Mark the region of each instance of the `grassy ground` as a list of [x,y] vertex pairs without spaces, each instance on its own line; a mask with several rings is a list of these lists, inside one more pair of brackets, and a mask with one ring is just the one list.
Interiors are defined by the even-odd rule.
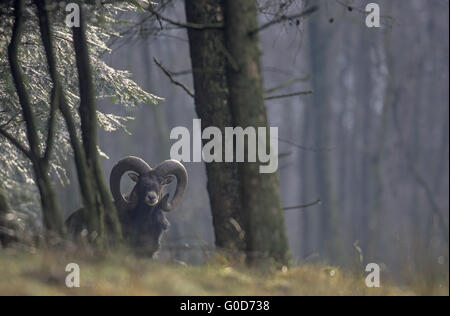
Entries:
[[[198,267],[165,264],[132,258],[125,255],[98,259],[76,259],[72,256],[43,253],[36,254],[6,253],[0,251],[0,295],[188,295],[271,295],[419,295],[423,294],[438,295],[448,295],[448,286],[428,289],[426,294],[420,287],[403,288],[381,283],[382,287],[378,289],[370,289],[365,286],[363,275],[353,275],[334,268],[316,264],[270,271],[253,271],[243,268],[233,268],[221,263],[213,263]],[[81,287],[77,289],[70,289],[65,286],[65,279],[68,274],[65,270],[66,264],[76,262],[80,266]]]

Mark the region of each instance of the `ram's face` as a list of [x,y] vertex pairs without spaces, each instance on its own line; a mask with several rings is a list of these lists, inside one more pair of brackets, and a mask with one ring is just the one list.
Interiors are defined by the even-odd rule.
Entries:
[[154,206],[158,204],[161,198],[162,194],[162,190],[164,186],[172,182],[173,178],[171,176],[162,179],[158,177],[152,172],[142,176],[140,176],[134,173],[129,174],[130,178],[136,183],[135,191],[137,194],[139,203],[144,203],[149,206]]

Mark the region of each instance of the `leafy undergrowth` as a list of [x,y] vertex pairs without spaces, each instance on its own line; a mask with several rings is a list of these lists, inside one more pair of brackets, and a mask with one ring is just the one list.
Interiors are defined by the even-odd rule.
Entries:
[[[363,275],[356,275],[333,268],[317,264],[262,272],[243,268],[233,268],[223,264],[215,263],[194,267],[177,264],[166,264],[133,258],[129,256],[110,256],[99,259],[76,259],[72,256],[45,252],[36,254],[8,253],[0,251],[0,295],[179,295],[183,296],[222,295],[228,296],[255,295],[281,296],[288,295],[420,295],[424,294],[437,295],[448,295],[448,286],[429,290],[428,294],[419,288],[404,288],[383,284],[379,289],[370,289],[365,286]],[[80,268],[80,288],[70,289],[65,286],[65,279],[68,274],[65,270],[67,263],[77,263]]]

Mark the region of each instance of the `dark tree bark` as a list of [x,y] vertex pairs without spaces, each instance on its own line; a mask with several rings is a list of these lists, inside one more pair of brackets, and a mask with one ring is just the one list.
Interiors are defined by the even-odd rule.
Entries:
[[5,227],[6,221],[6,214],[10,211],[10,207],[6,196],[3,190],[3,186],[0,182],[0,247],[3,246],[3,247],[7,246],[7,245],[9,241],[9,236],[5,235],[2,231],[1,229]]
[[75,121],[70,110],[57,69],[57,61],[55,55],[52,36],[51,24],[49,14],[46,8],[47,0],[34,0],[38,11],[39,24],[41,36],[46,55],[49,71],[53,84],[53,88],[52,95],[58,96],[55,108],[59,108],[66,122],[72,147],[74,152],[79,184],[84,207],[84,218],[89,232],[97,232],[99,229],[99,219],[96,213],[96,205],[94,187],[92,180],[92,176],[88,167],[83,147],[78,137]]
[[[188,29],[194,81],[196,111],[198,116],[202,121],[202,128],[217,127],[225,134],[225,128],[234,126],[230,105],[229,89],[227,83],[226,58],[224,50],[225,45],[224,31],[220,29],[196,30]],[[208,189],[213,219],[216,247],[223,249],[245,251],[245,228],[242,217],[243,213],[240,184],[237,163],[207,163],[206,167],[208,178]],[[186,0],[186,14],[188,23],[205,24],[223,23],[223,15],[219,0]]]
[[[269,127],[264,101],[260,61],[259,40],[258,32],[252,32],[258,29],[257,4],[256,0],[228,0],[222,2],[225,20],[225,36],[226,48],[229,54],[227,69],[227,77],[230,94],[230,105],[235,126],[248,127]],[[241,163],[239,167],[240,181],[242,186],[243,214],[246,229],[247,249],[249,262],[256,262],[269,258],[284,262],[288,260],[288,248],[285,233],[284,218],[281,206],[278,178],[278,173],[270,174],[259,174],[259,163]],[[270,144],[269,134],[266,143]]]
[[65,230],[61,213],[49,174],[49,161],[51,153],[55,130],[54,129],[56,106],[58,95],[54,93],[52,96],[48,126],[47,144],[45,153],[41,154],[36,118],[32,110],[32,105],[25,84],[25,79],[21,70],[18,58],[18,51],[22,35],[24,23],[24,0],[14,1],[14,10],[15,22],[13,28],[13,34],[8,49],[8,56],[13,80],[22,110],[22,115],[25,123],[28,142],[29,150],[19,146],[22,151],[32,162],[36,183],[40,193],[44,223],[45,227],[50,234],[55,234],[62,237],[65,233]]
[[[90,169],[95,180],[95,186],[98,191],[97,204],[97,209],[100,216],[100,233],[106,232],[108,238],[112,241],[120,240],[122,234],[117,212],[105,181],[101,165],[99,159],[97,144],[97,120],[95,91],[89,55],[89,50],[86,38],[86,25],[84,9],[80,5],[80,27],[73,27],[72,29],[78,74],[80,94],[80,105],[79,110],[80,114],[83,144],[87,162]],[[107,227],[102,227],[104,223]]]
[[5,214],[10,208],[9,209],[9,204],[7,200],[6,196],[3,191],[3,189],[0,185],[0,216]]

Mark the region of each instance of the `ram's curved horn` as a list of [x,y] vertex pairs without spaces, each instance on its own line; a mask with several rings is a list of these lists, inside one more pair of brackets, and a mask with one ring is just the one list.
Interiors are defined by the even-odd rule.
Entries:
[[129,156],[119,161],[113,168],[111,172],[110,179],[110,188],[111,192],[116,204],[118,211],[122,211],[131,209],[135,206],[133,202],[122,195],[120,188],[120,184],[122,176],[127,172],[132,171],[137,173],[141,176],[153,170],[143,159],[137,157]]
[[177,179],[177,185],[175,193],[173,198],[169,203],[169,194],[167,194],[162,198],[161,203],[161,207],[164,211],[169,212],[171,211],[179,204],[186,189],[188,181],[188,177],[187,172],[184,166],[179,162],[175,160],[167,160],[158,166],[155,171],[158,176],[163,178],[169,175],[174,175]]

